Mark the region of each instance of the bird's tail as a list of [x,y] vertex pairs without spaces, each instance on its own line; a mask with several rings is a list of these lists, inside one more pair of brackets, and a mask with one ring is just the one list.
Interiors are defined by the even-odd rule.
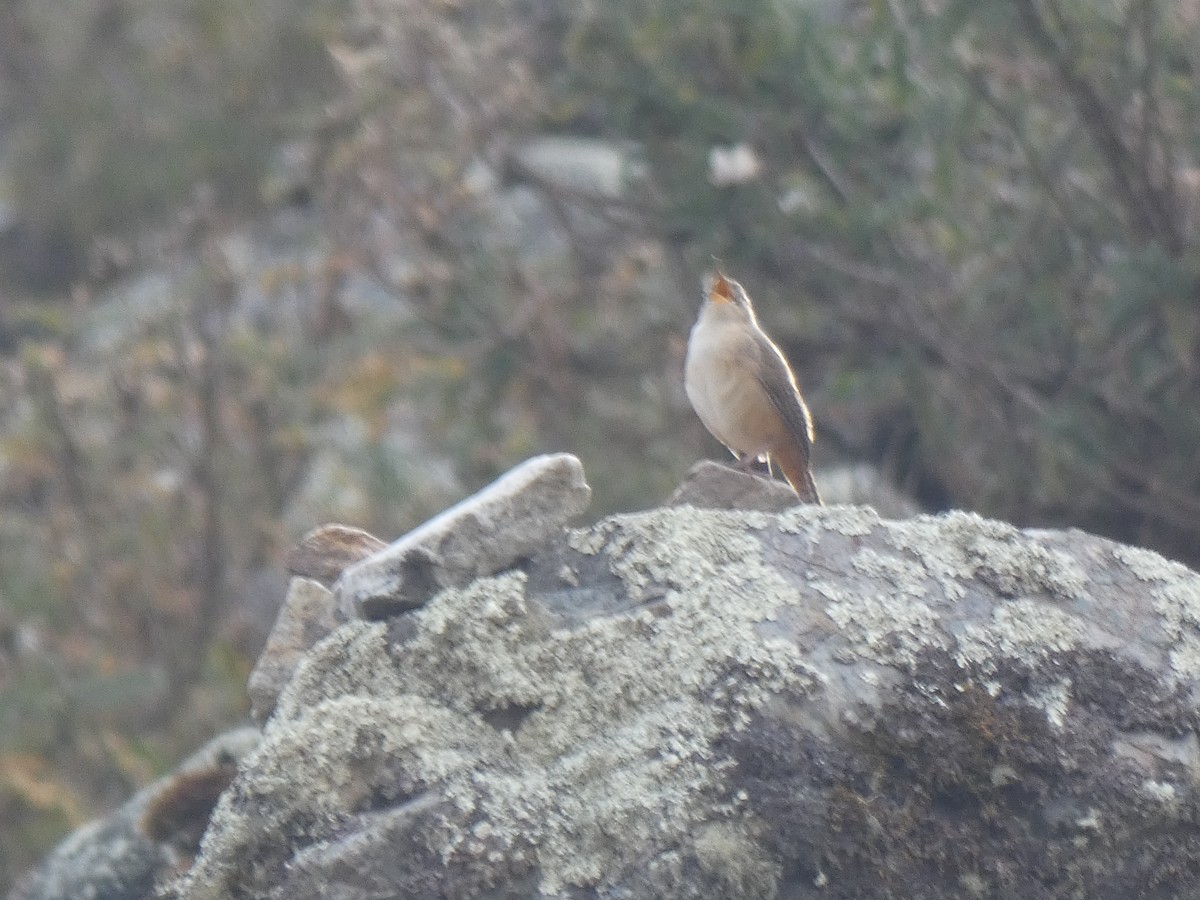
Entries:
[[819,505],[823,504],[812,476],[807,453],[796,443],[789,443],[772,449],[770,460],[777,465],[802,501]]

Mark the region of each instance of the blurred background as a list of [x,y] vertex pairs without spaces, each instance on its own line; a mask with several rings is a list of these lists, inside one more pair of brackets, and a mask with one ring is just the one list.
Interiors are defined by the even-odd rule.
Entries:
[[928,509],[966,508],[1028,526],[1073,526],[1153,548],[1191,565],[1200,561],[1200,84],[1200,2],[1192,0],[290,0],[0,0],[0,893],[71,828],[111,808],[208,737],[246,716],[245,681],[284,592],[281,552],[311,527],[338,520],[390,540],[534,452],[564,450],[581,456],[596,493],[592,515],[654,506],[697,458],[724,456],[687,407],[681,359],[713,256],[752,293],[764,324],[791,357],[817,421],[817,467],[866,462]]

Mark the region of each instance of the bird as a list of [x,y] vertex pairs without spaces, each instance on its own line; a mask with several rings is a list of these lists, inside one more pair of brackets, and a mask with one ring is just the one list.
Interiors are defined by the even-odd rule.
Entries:
[[737,457],[736,468],[746,470],[761,457],[778,467],[802,501],[818,504],[822,502],[811,473],[810,454],[813,441],[812,418],[784,354],[759,325],[749,296],[743,286],[718,270],[704,276],[704,300],[689,337],[685,363],[685,389],[692,406],[708,431]]

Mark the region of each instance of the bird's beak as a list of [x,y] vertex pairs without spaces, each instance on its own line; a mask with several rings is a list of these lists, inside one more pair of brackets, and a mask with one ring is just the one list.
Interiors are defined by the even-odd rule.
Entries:
[[712,303],[728,303],[733,301],[733,294],[732,287],[729,281],[720,271],[716,271],[712,276],[709,291],[709,298]]

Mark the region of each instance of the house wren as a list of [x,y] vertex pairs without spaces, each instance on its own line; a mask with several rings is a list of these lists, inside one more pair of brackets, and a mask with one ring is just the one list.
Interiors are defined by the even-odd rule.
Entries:
[[705,300],[689,338],[685,368],[685,387],[689,400],[706,428],[738,458],[737,468],[749,468],[760,456],[777,465],[802,501],[821,503],[810,469],[810,451],[813,438],[811,417],[783,353],[760,327],[745,288],[718,271],[704,279]]

